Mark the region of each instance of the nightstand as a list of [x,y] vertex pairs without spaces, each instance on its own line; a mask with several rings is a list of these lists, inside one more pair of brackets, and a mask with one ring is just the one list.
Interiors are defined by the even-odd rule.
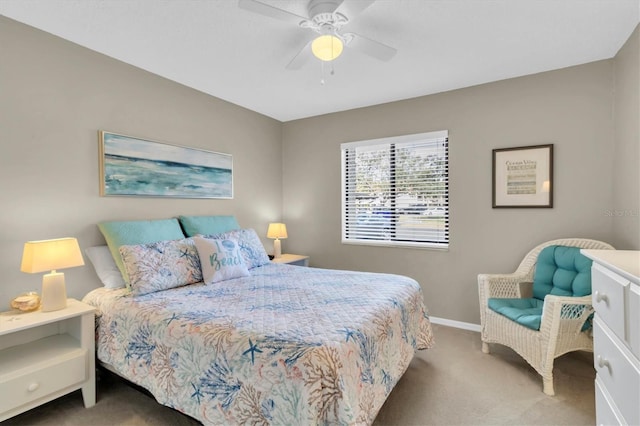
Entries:
[[94,307],[74,299],[68,299],[67,307],[58,311],[46,312],[38,311],[22,313],[18,311],[0,312],[0,396],[0,421],[4,420],[81,388],[85,407],[95,406],[95,348]]
[[280,263],[293,265],[300,266],[305,266],[305,267],[309,265],[309,256],[300,255],[292,254],[282,254],[281,257],[272,259],[272,262],[276,263]]

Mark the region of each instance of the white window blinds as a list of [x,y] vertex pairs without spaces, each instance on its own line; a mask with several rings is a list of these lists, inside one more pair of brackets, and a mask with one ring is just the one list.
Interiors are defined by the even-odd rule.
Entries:
[[449,241],[448,131],[442,131],[366,141],[345,143],[341,145],[342,155],[342,238],[343,243],[384,245],[399,245],[446,248]]

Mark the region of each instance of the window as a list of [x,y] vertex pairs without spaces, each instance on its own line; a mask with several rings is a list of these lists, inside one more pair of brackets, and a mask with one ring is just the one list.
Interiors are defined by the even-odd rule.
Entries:
[[448,150],[448,131],[442,131],[365,141],[345,143],[341,145],[342,156],[342,243],[381,245],[447,248],[449,240]]

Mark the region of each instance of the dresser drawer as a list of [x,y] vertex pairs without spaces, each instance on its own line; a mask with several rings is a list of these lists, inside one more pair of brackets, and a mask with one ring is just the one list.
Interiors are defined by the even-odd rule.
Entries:
[[622,277],[604,268],[600,265],[594,263],[592,267],[592,304],[598,315],[620,339],[625,339],[625,288],[630,283]]
[[628,326],[628,342],[635,357],[640,358],[640,286],[630,284],[629,293],[628,313],[627,311],[628,318],[627,322]]
[[596,426],[602,426],[619,425],[623,424],[623,419],[619,417],[619,414],[606,389],[601,383],[601,379],[597,376],[595,383],[595,393],[596,415]]
[[0,382],[0,413],[1,413],[47,396],[52,393],[73,385],[81,383],[87,379],[86,359],[88,354],[85,349],[78,348],[64,356],[40,365],[26,371],[3,375]]
[[594,363],[598,379],[607,390],[620,412],[624,415],[626,423],[632,425],[640,425],[640,368],[638,360],[633,358],[626,347],[616,341],[614,336],[606,327],[597,316],[594,322]]

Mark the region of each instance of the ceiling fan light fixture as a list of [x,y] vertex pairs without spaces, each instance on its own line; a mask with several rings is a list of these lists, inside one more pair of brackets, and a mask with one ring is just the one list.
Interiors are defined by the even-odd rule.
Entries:
[[313,41],[311,46],[314,56],[323,61],[333,61],[341,55],[344,46],[342,40],[333,34],[326,34],[318,37]]

